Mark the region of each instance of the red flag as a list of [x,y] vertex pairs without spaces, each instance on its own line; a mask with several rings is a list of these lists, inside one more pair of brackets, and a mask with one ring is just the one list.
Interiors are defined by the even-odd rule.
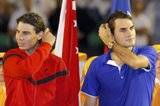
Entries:
[[64,60],[66,64],[70,74],[70,83],[71,91],[70,89],[71,97],[72,97],[69,104],[67,105],[72,106],[78,106],[78,95],[80,87],[79,70],[78,50],[78,42],[77,37],[78,39],[77,32],[77,28],[76,11],[76,5],[75,1],[69,0],[63,0],[62,5],[60,17],[59,27],[58,29],[56,45],[55,50],[55,54],[58,54],[58,56],[62,57]]

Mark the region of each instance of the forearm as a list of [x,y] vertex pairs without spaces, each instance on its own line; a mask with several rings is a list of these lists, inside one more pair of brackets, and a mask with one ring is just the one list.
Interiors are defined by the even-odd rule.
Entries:
[[29,70],[39,70],[39,69],[42,65],[45,60],[47,59],[49,54],[50,54],[51,46],[47,43],[42,43],[44,44],[40,45],[39,49],[38,47],[37,49],[33,54],[29,56],[25,59],[21,61],[18,63],[19,67],[19,68],[23,68],[23,66],[25,66],[29,68]]
[[4,63],[3,65],[5,72],[3,72],[7,75],[14,77],[26,77],[30,76],[38,70],[40,69],[45,59],[48,57],[51,47],[49,44],[44,44],[42,45],[31,55],[24,58],[21,58],[21,55],[15,52],[14,54],[14,52],[10,54],[7,54],[4,59]]
[[141,68],[145,68],[148,67],[148,63],[147,59],[141,56],[139,56],[133,53],[131,50],[120,45],[115,42],[115,43],[112,49],[121,60],[123,63],[127,64],[131,67],[135,69]]
[[89,97],[86,96],[86,98],[84,102],[84,106],[97,106],[97,98],[93,98]]

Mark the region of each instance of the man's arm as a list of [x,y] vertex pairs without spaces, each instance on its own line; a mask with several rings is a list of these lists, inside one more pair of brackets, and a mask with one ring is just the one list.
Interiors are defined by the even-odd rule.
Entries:
[[82,102],[83,106],[98,106],[98,98],[97,97],[93,97],[85,94],[86,93],[82,93],[84,96],[84,102],[83,104]]
[[112,49],[116,54],[122,61],[122,62],[127,64],[131,67],[135,69],[142,68],[147,68],[149,66],[149,62],[148,58],[142,55],[137,55],[127,48],[123,47],[116,43],[115,43]]
[[34,73],[39,70],[45,59],[48,57],[51,47],[48,43],[43,43],[33,54],[25,58],[21,57],[21,55],[17,53],[17,51],[12,52],[14,53],[6,53],[5,57],[4,55],[3,64],[3,70],[5,75],[15,77],[28,77],[32,75]]
[[84,98],[82,102],[83,105],[84,103],[84,106],[97,106],[96,104],[98,103],[98,99],[100,90],[99,91],[100,86],[98,80],[96,76],[97,76],[97,71],[96,73],[97,67],[97,63],[98,63],[100,62],[95,60],[90,64],[89,71],[88,69],[87,73],[85,77],[85,81],[84,79],[83,85],[81,89],[81,93],[80,91],[81,94]]
[[99,35],[101,39],[108,47],[108,48],[112,49],[121,60],[123,63],[127,64],[133,68],[135,69],[142,68],[147,68],[149,64],[149,62],[147,58],[147,57],[141,55],[137,55],[132,52],[131,50],[120,45],[114,41],[114,37],[113,37],[112,33],[111,33],[109,28],[108,25],[104,25],[104,24],[100,26],[99,31]]

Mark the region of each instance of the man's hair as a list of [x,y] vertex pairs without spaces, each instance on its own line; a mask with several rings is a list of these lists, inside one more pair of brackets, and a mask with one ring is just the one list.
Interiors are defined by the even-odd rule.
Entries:
[[132,20],[132,17],[128,14],[125,13],[121,11],[116,11],[116,12],[110,15],[107,21],[108,24],[112,34],[114,34],[115,24],[115,20],[119,18],[123,19],[127,19]]
[[46,27],[42,18],[42,16],[41,18],[38,14],[34,13],[27,13],[21,16],[17,19],[17,24],[20,22],[26,23],[31,25],[34,26],[35,32],[38,33],[41,31],[43,31],[47,28]]

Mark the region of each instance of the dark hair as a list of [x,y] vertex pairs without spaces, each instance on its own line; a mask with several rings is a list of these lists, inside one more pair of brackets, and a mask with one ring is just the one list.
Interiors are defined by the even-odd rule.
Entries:
[[42,18],[42,17],[35,13],[27,13],[21,16],[17,19],[17,24],[20,22],[26,23],[34,26],[35,30],[36,33],[40,33],[38,32],[43,31],[47,28],[46,27]]
[[131,15],[128,14],[121,11],[116,11],[116,12],[110,15],[107,21],[108,24],[112,34],[114,34],[115,25],[115,21],[117,18],[128,19],[132,20],[132,19]]

